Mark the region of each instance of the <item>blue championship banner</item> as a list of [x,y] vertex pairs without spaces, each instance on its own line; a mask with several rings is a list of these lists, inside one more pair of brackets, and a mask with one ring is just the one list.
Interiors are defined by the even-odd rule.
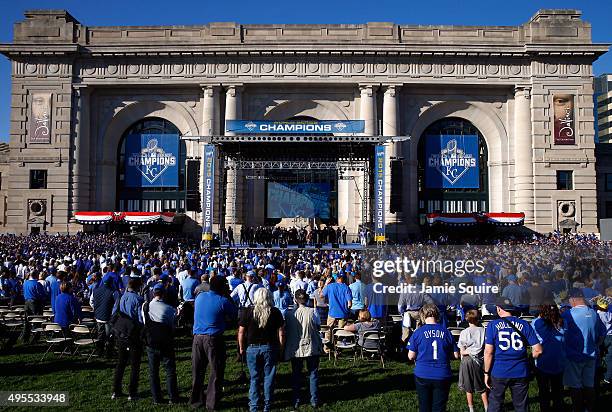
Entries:
[[474,135],[437,135],[433,136],[426,136],[425,175],[425,184],[426,188],[438,189],[441,188],[479,188],[479,166],[478,157],[479,153],[478,142],[478,136]]
[[211,241],[213,238],[213,232],[212,228],[213,224],[215,177],[215,168],[216,148],[212,145],[205,145],[203,159],[203,179],[202,202],[203,226],[202,240],[207,241]]
[[135,134],[127,136],[125,151],[125,187],[177,187],[179,171],[178,167],[179,147],[179,136],[175,134]]
[[319,134],[342,133],[347,133],[351,134],[364,132],[365,124],[364,120],[327,120],[323,121],[313,120],[275,121],[241,120],[226,120],[226,132],[232,132],[236,134]]
[[385,229],[385,147],[382,145],[376,145],[375,150],[375,179],[374,183],[375,205],[375,218],[374,216],[375,227],[374,240],[377,242],[383,242],[386,240]]

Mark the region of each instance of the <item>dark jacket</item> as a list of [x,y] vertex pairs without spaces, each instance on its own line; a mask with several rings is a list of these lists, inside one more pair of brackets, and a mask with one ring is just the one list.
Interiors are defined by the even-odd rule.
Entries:
[[116,299],[118,298],[118,294],[113,288],[106,284],[104,284],[94,290],[93,295],[93,300],[94,314],[95,318],[99,320],[108,322],[111,318],[113,308],[115,304]]

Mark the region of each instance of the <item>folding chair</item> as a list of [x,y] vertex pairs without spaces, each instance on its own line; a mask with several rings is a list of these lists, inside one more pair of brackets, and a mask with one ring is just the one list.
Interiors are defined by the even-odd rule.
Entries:
[[92,307],[88,306],[83,306],[81,309],[82,312],[85,313],[93,313],[94,311]]
[[342,351],[353,351],[353,363],[355,363],[356,357],[356,335],[352,332],[346,331],[341,328],[335,328],[332,332],[333,347],[334,355],[334,367],[337,361],[338,355],[340,355]]
[[[321,325],[320,328],[319,332],[321,336],[322,340],[323,346],[326,347],[329,345],[330,341],[327,337],[327,333],[330,331],[330,327],[326,325]],[[331,360],[331,350],[327,352],[328,356],[328,360]]]
[[364,334],[363,346],[360,346],[361,352],[361,359],[365,361],[364,353],[372,354],[373,355],[377,355],[380,359],[383,370],[385,367],[384,360],[384,356],[386,337],[386,333],[379,331],[365,331]]
[[13,311],[4,314],[4,325],[6,328],[8,335],[13,334],[19,331],[20,335],[19,336],[23,336],[23,329],[25,325],[24,314],[23,312],[18,313]]
[[44,332],[44,324],[48,322],[45,318],[39,315],[33,315],[27,317],[27,322],[29,323],[30,329],[31,338],[31,342],[35,341],[35,338]]
[[79,348],[84,347],[91,346],[91,351],[88,357],[87,363],[95,353],[97,348],[97,344],[99,340],[96,337],[95,339],[91,329],[85,325],[71,325],[71,331],[74,337],[73,342],[75,346],[75,350],[73,353],[75,356],[78,352]]
[[60,355],[61,358],[68,348],[68,344],[73,340],[70,338],[65,336],[64,332],[60,325],[56,323],[50,323],[45,325],[44,330],[47,335],[45,342],[49,345],[47,349],[43,355],[40,361],[41,362],[43,361],[47,354],[55,345],[64,344],[64,347]]
[[43,313],[43,317],[47,318],[48,320],[52,320],[54,317],[54,312],[50,310],[44,310]]
[[464,328],[456,327],[448,327],[448,329],[451,333],[453,337],[455,342],[458,342],[461,331],[465,329]]

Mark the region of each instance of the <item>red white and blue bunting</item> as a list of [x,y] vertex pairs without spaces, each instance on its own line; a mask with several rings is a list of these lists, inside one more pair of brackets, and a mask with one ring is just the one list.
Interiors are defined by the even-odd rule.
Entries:
[[498,226],[520,226],[524,224],[524,213],[496,213],[493,212],[489,213],[431,213],[426,215],[428,225],[441,224],[451,226],[473,226],[479,224],[490,224]]
[[86,225],[111,223],[111,222],[132,224],[133,225],[142,225],[161,222],[166,223],[173,223],[175,215],[173,212],[88,212],[75,212],[75,218],[78,223]]

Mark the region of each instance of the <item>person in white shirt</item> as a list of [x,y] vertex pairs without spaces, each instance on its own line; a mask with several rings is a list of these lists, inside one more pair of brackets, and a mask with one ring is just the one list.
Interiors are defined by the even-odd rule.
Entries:
[[474,412],[473,397],[473,393],[479,393],[486,411],[488,407],[488,400],[484,378],[484,373],[483,369],[484,361],[484,352],[485,328],[479,325],[479,315],[477,309],[471,309],[466,312],[466,319],[469,324],[468,328],[461,331],[458,342],[458,346],[460,350],[461,360],[458,385],[459,389],[465,392],[469,410],[470,412]]

